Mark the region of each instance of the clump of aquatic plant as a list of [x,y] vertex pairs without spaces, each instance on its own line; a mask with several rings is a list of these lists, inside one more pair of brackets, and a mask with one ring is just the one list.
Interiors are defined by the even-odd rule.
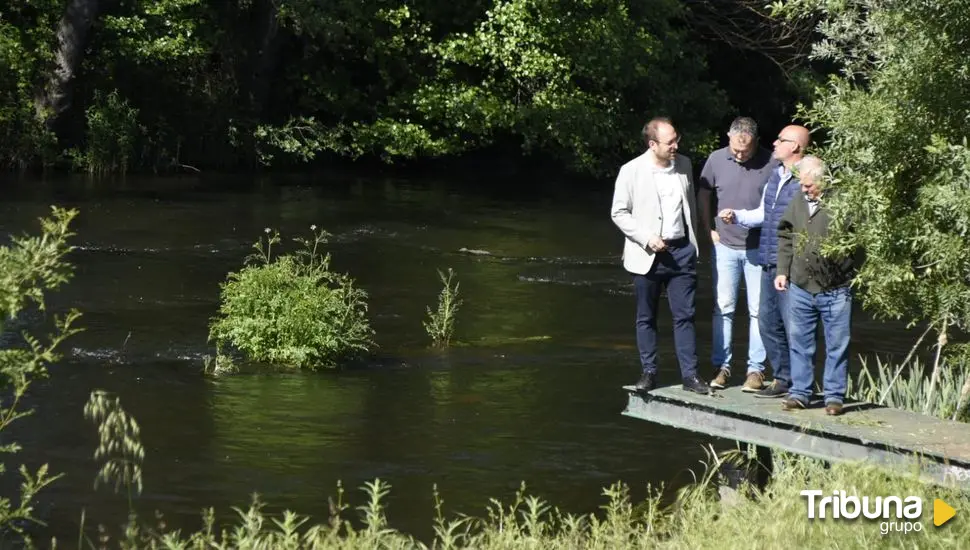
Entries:
[[442,288],[438,296],[437,308],[433,311],[430,307],[426,308],[428,319],[423,323],[426,331],[433,341],[433,345],[440,347],[447,347],[454,333],[457,313],[462,303],[458,293],[460,284],[455,278],[455,274],[452,268],[448,268],[446,276],[441,270],[437,271]]
[[270,230],[253,245],[256,252],[247,258],[241,271],[230,273],[221,285],[221,301],[218,314],[211,324],[209,338],[221,350],[234,347],[252,360],[300,368],[312,369],[337,367],[340,363],[370,350],[373,346],[373,333],[367,317],[367,293],[355,286],[355,281],[348,275],[334,272],[330,268],[331,256],[322,250],[330,234],[311,225],[311,239],[293,239],[301,247],[292,254],[274,254],[281,241],[279,233]]
[[[18,420],[31,414],[32,410],[23,407],[22,401],[33,381],[47,377],[49,365],[61,359],[58,349],[65,340],[81,330],[73,326],[81,314],[73,310],[63,316],[54,316],[54,331],[43,341],[24,330],[19,341],[13,333],[11,325],[20,325],[19,316],[29,306],[45,311],[45,296],[70,280],[73,274],[72,266],[64,259],[73,248],[68,242],[73,235],[68,227],[78,212],[54,207],[49,217],[40,219],[41,233],[35,236],[12,236],[8,244],[0,247],[0,332],[3,336],[4,347],[0,352],[0,434]],[[12,532],[25,540],[26,546],[31,546],[27,529],[30,523],[40,523],[34,516],[33,502],[37,494],[61,476],[50,473],[45,463],[32,473],[23,465],[16,469],[22,479],[17,496],[0,494],[0,532],[5,543]],[[0,454],[15,454],[21,449],[20,444],[5,437]],[[6,461],[0,463],[0,475],[7,472]]]
[[203,373],[208,376],[216,377],[231,374],[236,374],[239,370],[238,365],[234,362],[231,356],[219,352],[215,356],[205,355],[203,358]]

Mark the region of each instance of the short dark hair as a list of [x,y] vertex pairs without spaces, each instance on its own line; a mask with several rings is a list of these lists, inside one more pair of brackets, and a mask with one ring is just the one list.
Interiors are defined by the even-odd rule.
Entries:
[[734,134],[746,134],[753,138],[758,138],[758,126],[755,120],[749,117],[742,116],[736,118],[731,124],[728,133],[729,135]]
[[644,144],[649,148],[649,141],[659,141],[657,135],[659,125],[664,124],[674,127],[672,120],[668,117],[660,116],[658,117],[654,117],[645,124],[642,130],[642,135],[644,140]]

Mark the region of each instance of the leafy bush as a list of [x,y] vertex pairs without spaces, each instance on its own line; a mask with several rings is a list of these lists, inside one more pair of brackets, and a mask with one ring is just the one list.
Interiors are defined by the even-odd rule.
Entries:
[[294,254],[273,257],[273,246],[281,242],[279,234],[267,228],[265,240],[261,237],[254,245],[257,253],[247,258],[246,265],[241,271],[231,273],[221,287],[221,304],[218,317],[211,323],[209,339],[221,349],[230,344],[254,360],[302,368],[336,367],[342,361],[369,350],[373,345],[373,333],[367,318],[366,292],[355,287],[352,277],[330,271],[330,255],[318,251],[330,235],[312,225],[313,240],[293,239],[304,247]]
[[[812,59],[835,65],[840,71],[817,89],[813,105],[802,107],[802,117],[825,138],[818,153],[831,168],[830,184],[838,192],[829,194],[829,206],[833,215],[832,236],[825,249],[837,255],[859,250],[866,254],[855,281],[856,295],[871,315],[925,325],[936,334],[936,356],[923,400],[925,412],[933,406],[942,371],[970,364],[970,347],[963,337],[970,329],[970,257],[965,252],[970,243],[970,148],[965,140],[970,133],[970,74],[965,57],[970,36],[970,0],[929,0],[918,2],[888,2],[881,0],[800,0],[796,2],[772,2],[776,10],[791,21],[794,29],[816,19],[820,39],[813,45]],[[970,386],[949,388],[966,397]]]
[[86,136],[86,149],[84,153],[74,152],[74,163],[91,174],[125,173],[128,169],[140,129],[137,120],[139,110],[130,106],[127,100],[120,97],[117,91],[113,91],[105,97],[99,93],[95,93],[95,103],[86,110],[87,131]]

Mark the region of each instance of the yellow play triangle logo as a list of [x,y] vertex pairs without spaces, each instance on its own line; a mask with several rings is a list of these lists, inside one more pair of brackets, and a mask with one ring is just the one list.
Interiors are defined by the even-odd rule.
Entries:
[[935,499],[934,502],[933,512],[934,520],[934,526],[939,527],[954,517],[956,512],[955,509],[940,499]]

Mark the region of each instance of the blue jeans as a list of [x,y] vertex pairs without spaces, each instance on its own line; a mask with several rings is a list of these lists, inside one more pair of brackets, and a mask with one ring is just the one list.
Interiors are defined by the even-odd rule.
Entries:
[[794,284],[789,284],[791,362],[793,383],[790,392],[791,397],[798,399],[807,404],[814,388],[815,355],[816,349],[816,329],[820,318],[822,323],[826,350],[823,384],[823,391],[826,404],[844,402],[848,378],[848,353],[852,306],[852,297],[850,288],[846,286],[813,295]]
[[788,292],[778,292],[774,287],[774,281],[776,274],[776,266],[762,267],[760,304],[758,317],[760,333],[766,350],[767,356],[773,368],[773,379],[787,387],[791,387],[791,368],[789,342],[789,299]]
[[712,361],[715,368],[723,367],[730,369],[732,354],[733,321],[738,297],[738,289],[742,274],[744,278],[749,318],[748,353],[747,372],[763,372],[766,353],[762,340],[758,322],[761,288],[761,268],[757,263],[758,249],[737,250],[716,242],[713,249],[714,261],[714,280],[715,298],[714,302]]
[[697,375],[697,364],[695,322],[696,261],[697,254],[694,246],[686,238],[667,243],[668,249],[657,254],[653,265],[647,275],[634,275],[637,310],[636,315],[636,335],[643,373],[657,374],[657,320],[661,290],[665,286],[674,328],[674,342],[682,378],[690,378]]

